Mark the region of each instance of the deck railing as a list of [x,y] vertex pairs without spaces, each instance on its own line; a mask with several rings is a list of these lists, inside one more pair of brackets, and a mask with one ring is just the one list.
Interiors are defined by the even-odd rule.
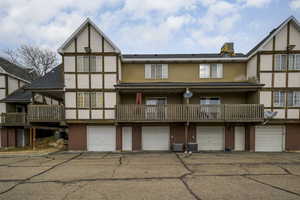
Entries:
[[28,121],[31,122],[59,122],[63,120],[64,120],[64,106],[62,105],[29,105],[28,108]]
[[25,126],[27,123],[26,117],[26,113],[2,113],[1,116],[1,125],[4,126]]
[[185,121],[194,122],[237,122],[259,122],[264,120],[263,112],[264,108],[263,105],[255,104],[230,104],[210,105],[188,104],[189,105],[181,104],[151,105],[123,104],[119,104],[117,107],[117,120],[121,122],[152,122],[187,122]]

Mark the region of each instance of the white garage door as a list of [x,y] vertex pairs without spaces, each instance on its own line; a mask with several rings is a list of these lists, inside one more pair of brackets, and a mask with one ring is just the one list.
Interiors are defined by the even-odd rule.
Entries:
[[245,127],[235,127],[235,135],[234,137],[235,143],[234,147],[235,151],[244,151],[245,149]]
[[279,152],[283,150],[283,145],[284,138],[283,140],[284,134],[283,127],[281,126],[259,126],[261,127],[256,127],[255,144],[255,151],[258,152]]
[[116,149],[116,130],[115,126],[88,126],[87,129],[87,150],[90,151],[115,151]]
[[201,151],[213,151],[224,150],[224,127],[216,127],[212,126],[210,127],[198,126],[197,129],[197,136],[198,150]]
[[161,150],[166,151],[164,150],[169,150],[169,128],[168,126],[164,127],[160,126],[149,126],[147,127],[142,127],[142,146],[143,150],[150,150],[148,151],[155,150]]

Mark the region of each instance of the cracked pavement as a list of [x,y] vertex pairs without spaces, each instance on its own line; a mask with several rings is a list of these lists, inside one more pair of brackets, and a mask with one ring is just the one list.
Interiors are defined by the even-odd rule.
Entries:
[[49,155],[33,157],[19,156],[0,157],[0,199],[25,199],[65,199],[141,199],[178,199],[182,200],[189,199],[203,200],[211,199],[300,199],[300,153],[249,153],[245,152],[223,153],[196,153],[188,158],[181,154],[157,152],[149,153],[79,153],[61,152]]

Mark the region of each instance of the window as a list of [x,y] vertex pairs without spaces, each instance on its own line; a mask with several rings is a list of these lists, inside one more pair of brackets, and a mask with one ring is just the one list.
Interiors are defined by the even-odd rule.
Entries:
[[211,97],[213,98],[200,98],[200,104],[203,105],[217,105],[221,103],[220,98],[216,97]]
[[101,72],[102,70],[102,57],[100,56],[90,56],[90,72]]
[[296,106],[300,106],[300,91],[295,91],[291,92],[288,92],[288,106],[292,106],[290,107]]
[[199,72],[200,78],[223,78],[223,64],[200,64]]
[[91,92],[91,108],[102,108],[103,106],[103,93],[101,92]]
[[77,59],[77,72],[89,72],[89,56],[78,56]]
[[167,79],[168,77],[168,65],[166,64],[146,64],[145,67],[145,78],[148,79]]
[[291,54],[293,55],[289,55],[289,70],[300,70],[300,54]]
[[90,97],[89,92],[78,92],[77,95],[77,102],[78,108],[89,108],[90,106]]
[[281,91],[275,91],[274,94],[274,98],[273,102],[275,107],[281,107],[285,106],[285,92]]
[[206,64],[201,64],[200,67],[200,78],[210,78],[210,65]]
[[277,55],[275,55],[275,70],[285,70],[287,67],[287,55],[283,55],[279,54]]

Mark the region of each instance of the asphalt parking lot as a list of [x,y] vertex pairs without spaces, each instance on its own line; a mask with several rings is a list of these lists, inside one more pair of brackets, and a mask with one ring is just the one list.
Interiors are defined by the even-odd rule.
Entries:
[[119,200],[128,199],[132,200],[139,199],[156,199],[171,200],[199,199],[203,200],[210,199],[281,199],[300,199],[300,153],[198,153],[186,158],[183,154],[167,153],[74,153],[62,152],[46,156],[31,157],[25,156],[12,156],[0,157],[0,199],[11,200],[20,199],[24,200],[29,199],[66,199],[115,199]]

